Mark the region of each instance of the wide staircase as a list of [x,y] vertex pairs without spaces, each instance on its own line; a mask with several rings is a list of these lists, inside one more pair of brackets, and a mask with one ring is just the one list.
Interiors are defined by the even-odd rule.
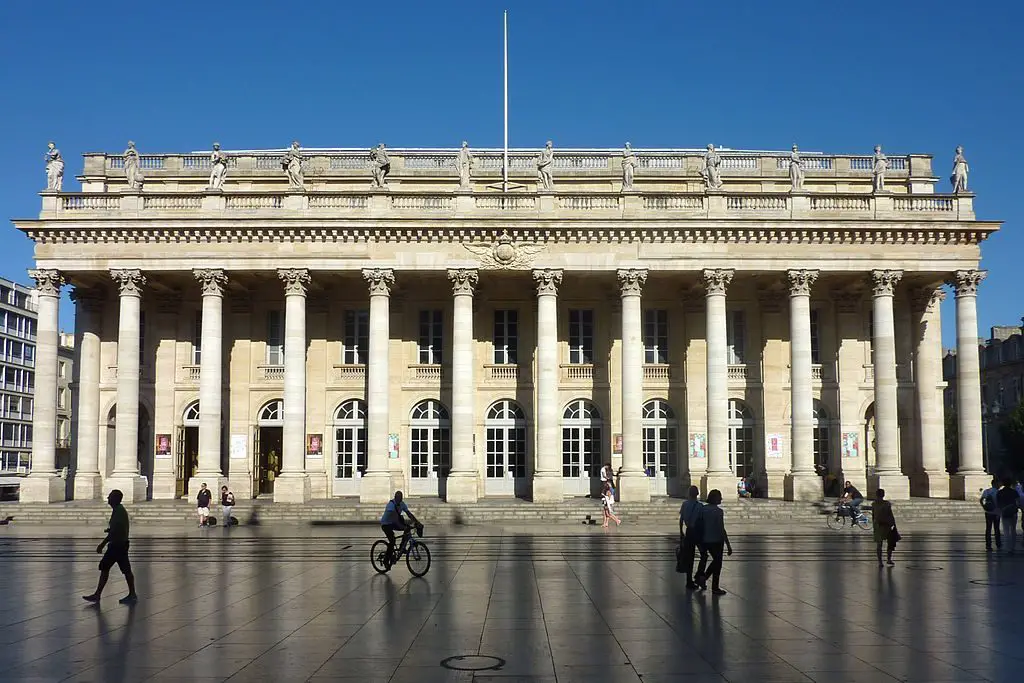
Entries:
[[[588,519],[601,521],[601,506],[599,500],[586,498],[569,499],[558,503],[536,503],[520,500],[485,499],[473,504],[450,504],[435,498],[418,498],[409,501],[411,509],[424,523],[435,525],[584,524]],[[260,499],[239,501],[232,514],[240,523],[283,524],[370,524],[379,521],[383,504],[363,504],[354,499],[317,500],[304,504],[286,504]],[[109,518],[110,508],[102,501],[71,501],[51,504],[0,503],[0,520],[11,515],[13,524],[39,524],[73,526],[85,525],[103,527]],[[729,522],[770,522],[782,524],[824,524],[822,515],[834,508],[834,501],[798,502],[769,499],[728,500],[722,505]],[[919,498],[892,503],[899,522],[979,522],[983,513],[977,502]],[[126,505],[134,525],[176,525],[196,521],[194,502],[182,500],[160,500]],[[619,503],[615,509],[627,524],[637,523],[655,528],[675,528],[682,499],[659,498],[646,503]],[[211,509],[214,517],[219,518],[219,505]]]

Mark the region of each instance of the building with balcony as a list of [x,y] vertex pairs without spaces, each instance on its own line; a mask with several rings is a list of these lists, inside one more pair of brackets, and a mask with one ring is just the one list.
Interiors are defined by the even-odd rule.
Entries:
[[[35,243],[41,320],[56,321],[59,288],[70,283],[76,307],[75,497],[91,499],[116,486],[131,500],[194,495],[198,481],[289,502],[342,496],[381,503],[394,489],[461,502],[506,495],[546,501],[593,493],[603,462],[619,470],[623,501],[678,494],[690,484],[732,492],[739,477],[751,476],[769,496],[803,499],[822,495],[816,464],[868,488],[883,485],[891,498],[962,496],[983,479],[980,390],[960,398],[961,470],[945,470],[939,305],[947,282],[955,289],[961,343],[975,344],[980,244],[999,224],[975,219],[972,193],[939,193],[929,155],[889,156],[882,188],[871,156],[804,154],[798,187],[792,187],[790,153],[721,151],[720,179],[704,172],[703,150],[554,150],[551,184],[537,173],[538,151],[512,150],[505,179],[499,150],[474,150],[471,164],[452,149],[392,149],[386,179],[363,150],[304,150],[301,165],[282,150],[230,152],[223,186],[211,190],[211,153],[85,156],[80,192],[43,192],[39,217],[14,221]],[[53,455],[36,452],[29,499],[55,500]],[[979,386],[978,368],[968,363],[958,369],[960,385]],[[40,349],[56,344],[55,323],[40,323]],[[36,411],[35,429],[53,429],[54,410]]]

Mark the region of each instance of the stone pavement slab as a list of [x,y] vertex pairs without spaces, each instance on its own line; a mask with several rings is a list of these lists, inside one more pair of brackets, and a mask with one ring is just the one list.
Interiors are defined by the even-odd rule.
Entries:
[[433,563],[425,578],[413,578],[402,563],[386,575],[377,575],[369,564],[369,549],[380,533],[372,528],[303,525],[201,529],[170,526],[135,530],[131,553],[141,599],[134,607],[118,605],[125,584],[115,568],[101,604],[87,606],[79,597],[94,590],[97,573],[96,537],[81,528],[5,527],[0,533],[0,567],[4,577],[0,616],[0,677],[3,681],[152,682],[185,681],[280,682],[301,681],[536,683],[714,683],[824,681],[840,683],[975,681],[1019,681],[1024,670],[1024,557],[986,554],[977,533],[952,532],[941,524],[905,532],[892,569],[877,569],[869,534],[772,525],[733,527],[734,555],[726,558],[722,582],[727,596],[687,591],[674,568],[675,537],[658,529],[514,526],[427,528]]

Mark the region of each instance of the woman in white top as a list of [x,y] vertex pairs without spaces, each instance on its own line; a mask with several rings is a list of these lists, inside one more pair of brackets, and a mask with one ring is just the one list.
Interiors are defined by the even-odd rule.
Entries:
[[610,463],[605,463],[600,471],[600,476],[602,487],[602,496],[603,494],[603,489],[605,484],[607,484],[611,487],[611,491],[613,498],[615,493],[614,482],[614,476],[611,465]]
[[617,526],[621,524],[621,520],[615,515],[613,507],[614,505],[614,497],[610,483],[605,482],[602,489],[603,528],[609,527],[609,520],[614,520]]

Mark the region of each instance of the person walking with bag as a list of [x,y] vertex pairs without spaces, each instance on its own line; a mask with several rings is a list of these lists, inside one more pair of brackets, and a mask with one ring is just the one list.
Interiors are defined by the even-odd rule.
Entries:
[[886,546],[886,562],[890,567],[895,566],[892,557],[896,544],[901,538],[896,525],[891,503],[884,499],[885,495],[884,489],[878,489],[875,498],[872,508],[873,516],[873,534],[876,547],[876,555],[879,568],[884,567],[882,559],[882,547],[884,542]]
[[221,487],[221,508],[223,516],[223,524],[225,528],[229,527],[232,523],[231,513],[235,504],[235,498],[232,492],[229,491],[228,487],[225,485]]
[[698,587],[693,578],[693,565],[695,557],[695,551],[699,546],[701,553],[701,567],[706,565],[707,554],[702,544],[703,537],[702,504],[699,500],[699,489],[695,486],[691,486],[688,491],[688,498],[682,505],[680,511],[680,537],[681,541],[677,563],[677,572],[686,574],[686,588],[691,591]]
[[[696,583],[701,590],[706,589],[708,579],[712,579],[712,593],[716,595],[725,595],[726,591],[720,588],[720,576],[722,568],[724,551],[731,557],[732,549],[724,523],[724,513],[720,507],[722,500],[722,494],[720,490],[714,489],[708,493],[707,504],[701,509],[702,543],[702,559],[697,571]],[[706,571],[704,571],[705,562],[707,554],[711,556],[712,560]]]

